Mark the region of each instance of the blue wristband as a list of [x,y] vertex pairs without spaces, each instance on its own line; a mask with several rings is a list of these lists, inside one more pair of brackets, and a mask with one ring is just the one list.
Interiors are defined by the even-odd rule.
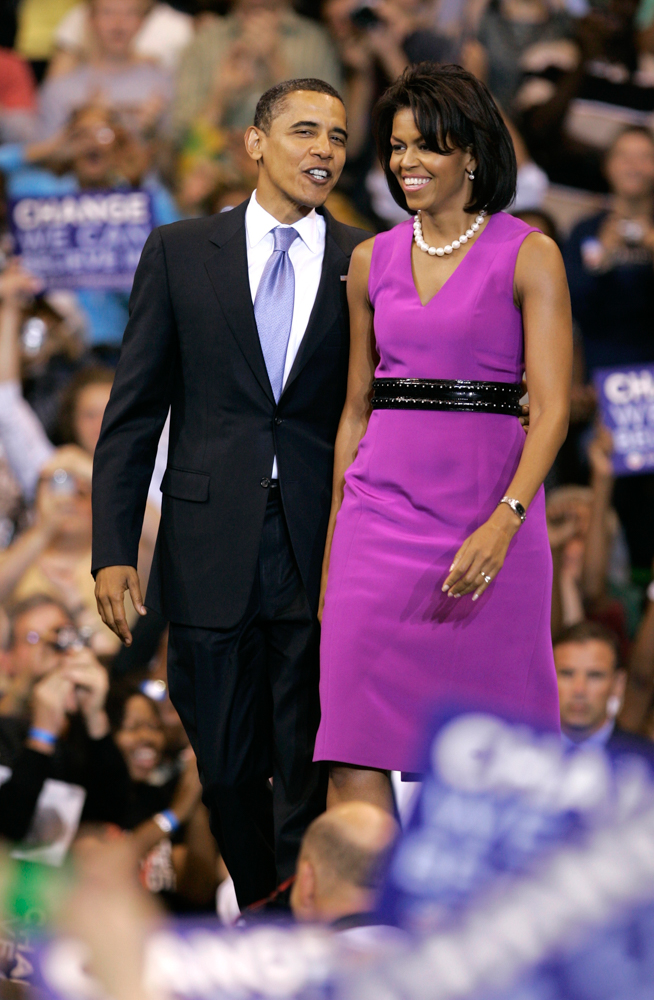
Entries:
[[161,811],[161,814],[170,824],[171,829],[170,832],[173,833],[177,831],[181,825],[180,821],[173,811],[169,809]]
[[47,730],[36,727],[31,727],[28,731],[28,739],[33,740],[53,746],[57,743],[57,736]]

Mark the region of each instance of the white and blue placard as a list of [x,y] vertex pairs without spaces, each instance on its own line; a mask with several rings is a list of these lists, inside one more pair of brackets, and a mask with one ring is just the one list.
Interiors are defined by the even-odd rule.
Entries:
[[10,222],[16,253],[20,255],[24,268],[42,280],[47,289],[85,289],[130,290],[143,246],[154,224],[151,196],[146,190],[107,190],[43,197],[25,197],[10,203]]
[[603,422],[613,435],[614,448],[612,458],[615,475],[621,476],[654,472],[654,364],[597,369],[594,373],[594,382],[597,390],[599,411]]

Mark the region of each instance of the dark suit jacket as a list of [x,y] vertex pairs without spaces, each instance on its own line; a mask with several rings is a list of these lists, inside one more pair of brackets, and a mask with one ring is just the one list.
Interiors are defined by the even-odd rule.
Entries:
[[654,771],[654,744],[650,740],[622,729],[616,725],[606,745],[606,750],[609,756],[614,759],[627,755],[636,755],[645,759],[650,768]]
[[278,405],[274,402],[256,327],[248,280],[244,204],[230,212],[204,219],[185,221],[154,230],[145,245],[135,277],[119,365],[95,455],[93,486],[94,529],[93,571],[108,565],[136,565],[141,527],[158,441],[170,405],[171,419],[168,465],[162,484],[162,518],[146,602],[170,621],[200,627],[230,628],[242,618],[253,584],[273,458],[277,454],[282,499],[294,552],[312,607],[317,605],[322,557],[330,505],[334,440],[345,396],[350,334],[344,281],[352,249],[370,234],[337,223],[326,211],[326,246],[320,285],[307,329]]

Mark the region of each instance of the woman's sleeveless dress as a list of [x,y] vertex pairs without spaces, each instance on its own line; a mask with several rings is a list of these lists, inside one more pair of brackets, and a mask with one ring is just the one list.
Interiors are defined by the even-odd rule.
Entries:
[[[452,703],[487,706],[544,729],[559,730],[558,698],[550,632],[552,568],[545,518],[544,490],[540,489],[510,546],[502,570],[477,603],[470,595],[453,600],[440,591],[456,552],[467,537],[488,518],[508,488],[521,456],[526,435],[516,417],[489,413],[374,409],[356,458],[346,474],[344,499],[335,528],[322,629],[320,694],[322,714],[314,758],[409,772],[417,770],[425,726],[436,708]],[[472,247],[440,291],[423,307],[414,284],[411,264],[412,224],[410,220],[375,238],[369,281],[379,362],[376,377],[519,382],[523,371],[523,321],[512,294],[518,248],[533,229],[503,212],[489,218]]]

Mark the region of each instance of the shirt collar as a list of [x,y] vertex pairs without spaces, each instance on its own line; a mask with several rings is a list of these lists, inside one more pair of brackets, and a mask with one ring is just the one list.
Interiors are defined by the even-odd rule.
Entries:
[[612,734],[615,727],[615,721],[612,719],[608,719],[601,728],[582,741],[575,741],[571,739],[562,731],[562,740],[566,749],[575,749],[593,747],[604,747],[608,742]]
[[[245,220],[248,244],[251,249],[256,246],[275,228],[282,224],[269,213],[257,202],[255,190],[252,194],[246,211]],[[318,253],[320,246],[318,216],[316,210],[312,209],[308,214],[292,225],[309,250],[313,253]]]

